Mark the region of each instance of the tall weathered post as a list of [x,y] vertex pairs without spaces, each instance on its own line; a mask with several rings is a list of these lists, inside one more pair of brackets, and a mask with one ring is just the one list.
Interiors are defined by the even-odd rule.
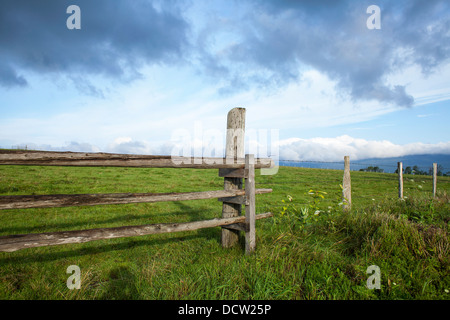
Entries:
[[246,173],[245,184],[245,195],[246,199],[245,212],[245,221],[247,229],[245,235],[245,248],[246,254],[251,254],[255,249],[256,242],[255,227],[255,216],[256,212],[255,203],[255,182],[254,155],[250,154],[245,156],[245,169]]
[[437,181],[437,163],[433,163],[433,197],[436,197]]
[[399,187],[399,198],[402,199],[403,199],[403,166],[402,162],[398,162],[398,167],[397,172],[398,170]]
[[351,208],[351,187],[350,166],[350,160],[349,156],[345,156],[344,159],[344,167],[343,188],[343,210],[348,212]]
[[[238,158],[244,158],[245,154],[244,144],[245,130],[245,115],[246,111],[245,108],[235,108],[230,110],[227,117],[227,125],[226,146],[225,153],[226,163],[231,163]],[[237,243],[239,239],[239,231],[223,228],[221,237],[222,247],[227,248],[231,247]],[[235,217],[241,215],[241,211],[242,205],[240,204],[223,202],[222,217],[225,218]],[[242,189],[242,178],[238,177],[224,177],[224,190],[238,189]]]

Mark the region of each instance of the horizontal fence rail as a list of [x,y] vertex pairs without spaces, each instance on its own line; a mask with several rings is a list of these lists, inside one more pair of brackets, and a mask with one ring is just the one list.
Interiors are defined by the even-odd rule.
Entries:
[[[110,228],[102,228],[86,230],[58,232],[34,234],[4,236],[0,237],[0,251],[7,252],[13,252],[22,249],[37,247],[67,244],[82,243],[91,241],[109,239],[147,235],[154,234],[169,233],[185,231],[191,231],[199,229],[245,223],[246,217],[244,216],[229,218],[216,218],[211,220],[207,220],[181,223],[173,223],[157,224],[134,226],[129,226]],[[271,217],[273,213],[263,213],[255,216],[255,220]]]
[[[129,167],[152,168],[187,168],[210,169],[237,169],[245,167],[245,158],[192,157],[163,156],[153,155],[138,155],[99,153],[67,152],[29,151],[5,150],[0,150],[0,165],[27,165],[48,166],[113,167]],[[255,169],[270,168],[274,167],[274,161],[269,158],[255,159]]]
[[[226,191],[224,190],[196,192],[174,193],[125,193],[103,194],[71,194],[49,195],[24,195],[0,196],[0,210],[11,209],[44,208],[79,206],[87,206],[117,204],[140,203],[148,203],[168,201],[173,201],[196,200],[218,198],[223,201],[239,201],[245,204],[245,190],[239,189]],[[270,193],[273,189],[256,189],[254,193],[259,194]]]

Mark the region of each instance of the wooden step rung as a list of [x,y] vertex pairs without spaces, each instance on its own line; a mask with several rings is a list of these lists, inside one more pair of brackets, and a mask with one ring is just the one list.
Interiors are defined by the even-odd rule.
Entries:
[[219,177],[234,178],[246,178],[248,174],[248,173],[245,169],[241,168],[221,168],[223,169],[219,169]]

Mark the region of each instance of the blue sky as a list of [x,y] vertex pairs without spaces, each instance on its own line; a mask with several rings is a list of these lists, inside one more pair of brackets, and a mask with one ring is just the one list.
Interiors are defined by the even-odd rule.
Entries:
[[[309,1],[267,0],[225,1],[213,0],[129,1],[3,0],[0,5],[0,148],[22,145],[47,150],[94,151],[153,154],[169,154],[175,144],[180,142],[180,132],[190,137],[192,145],[208,141],[195,141],[195,132],[225,132],[227,111],[235,107],[245,107],[249,143],[266,144],[271,142],[250,132],[277,130],[277,147],[282,158],[297,160],[341,160],[345,154],[357,159],[427,153],[450,153],[450,22],[450,6],[448,1]],[[68,30],[66,7],[77,4],[81,11],[81,29]],[[370,15],[366,11],[370,5],[380,6],[381,29],[368,30],[366,22]]]

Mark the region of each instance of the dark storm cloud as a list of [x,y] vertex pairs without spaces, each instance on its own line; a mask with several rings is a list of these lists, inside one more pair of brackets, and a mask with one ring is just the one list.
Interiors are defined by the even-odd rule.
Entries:
[[[312,68],[324,73],[337,83],[339,90],[349,94],[354,101],[373,100],[409,107],[413,105],[415,99],[407,92],[406,83],[386,83],[386,77],[392,73],[413,65],[419,66],[424,74],[433,73],[450,58],[450,3],[446,0],[392,0],[388,1],[320,0],[277,0],[223,1],[221,6],[234,5],[233,10],[222,21],[220,9],[215,15],[201,17],[207,21],[204,28],[194,35],[190,24],[197,23],[195,19],[185,20],[183,11],[190,3],[184,0],[162,0],[154,3],[150,0],[40,0],[1,0],[0,5],[0,87],[22,87],[27,85],[27,74],[62,75],[73,81],[77,89],[91,95],[102,96],[102,92],[93,86],[86,76],[99,75],[124,81],[140,77],[139,69],[145,64],[174,64],[186,62],[198,68],[205,74],[223,85],[221,92],[230,93],[257,88],[276,89],[302,79],[302,71]],[[73,3],[81,7],[81,30],[68,30],[66,26],[66,8]],[[367,6],[377,4],[381,9],[381,30],[370,30],[366,28]],[[222,33],[234,34],[236,40],[223,47]],[[210,6],[210,2],[205,0],[201,5]]]
[[391,23],[396,27],[392,29],[393,35],[393,39],[398,46],[402,46],[411,50],[411,54],[409,58],[421,67],[424,73],[434,72],[439,65],[450,58],[450,2],[442,0],[415,0],[417,1],[400,2],[404,3],[403,14],[399,16],[394,13],[400,10],[399,3],[393,2],[389,8],[391,14],[387,17],[386,23]]
[[[434,72],[441,63],[448,61],[450,54],[450,9],[447,1],[336,1],[327,0],[317,1],[261,0],[253,2],[254,8],[241,23],[241,41],[234,44],[221,53],[220,60],[215,64],[210,62],[210,66],[229,66],[224,74],[229,80],[227,90],[240,89],[233,83],[246,83],[253,82],[265,86],[279,86],[301,78],[302,69],[310,67],[321,71],[339,84],[339,88],[349,93],[354,100],[377,100],[381,102],[390,102],[400,106],[411,107],[415,100],[407,92],[404,84],[385,84],[385,77],[393,72],[414,64],[418,65],[424,73]],[[366,26],[366,22],[370,15],[366,11],[371,4],[377,4],[381,9],[382,30],[369,30]]]
[[0,86],[8,87],[21,86],[26,86],[27,82],[24,77],[21,76],[17,74],[15,70],[8,64],[4,62],[0,62]]
[[[78,78],[87,74],[102,75],[124,80],[131,79],[139,76],[139,67],[144,64],[161,63],[171,63],[179,60],[188,43],[186,37],[188,26],[172,1],[162,2],[157,6],[153,6],[151,1],[136,0],[132,1],[118,0],[73,0],[69,1],[59,0],[46,0],[42,1],[30,0],[2,0],[0,4],[0,86],[24,86],[27,82],[22,74],[29,71],[42,74],[60,74]],[[77,4],[81,10],[81,30],[69,30],[66,26],[66,21],[70,14],[66,13],[67,6]],[[80,86],[90,91],[96,91],[88,84]]]

